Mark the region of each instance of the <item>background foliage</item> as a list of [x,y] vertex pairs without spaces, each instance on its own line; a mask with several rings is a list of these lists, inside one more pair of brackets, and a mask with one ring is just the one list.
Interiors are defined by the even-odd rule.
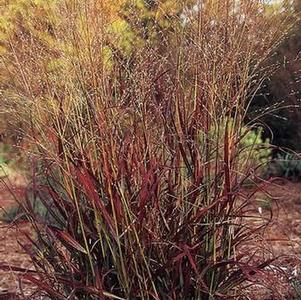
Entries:
[[[272,144],[287,149],[291,149],[298,152],[300,151],[300,119],[300,93],[301,89],[300,72],[301,62],[300,58],[301,44],[300,34],[301,24],[298,18],[293,31],[280,43],[274,55],[269,58],[267,65],[273,66],[274,71],[271,75],[267,77],[262,87],[258,92],[253,101],[249,113],[251,118],[257,117],[267,126],[264,136],[270,137]],[[293,13],[300,14],[300,0],[293,0],[291,6],[286,7],[285,13],[290,17]],[[274,151],[276,156],[279,149]],[[273,106],[273,109],[267,109]]]

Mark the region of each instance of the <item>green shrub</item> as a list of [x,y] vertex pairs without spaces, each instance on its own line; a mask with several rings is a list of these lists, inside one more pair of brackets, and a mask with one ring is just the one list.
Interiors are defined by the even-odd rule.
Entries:
[[295,154],[287,153],[283,154],[278,154],[278,155],[275,160],[271,163],[269,172],[271,176],[283,177],[289,180],[297,181],[301,179],[301,160],[299,156]]
[[14,164],[14,160],[12,159],[11,154],[12,150],[10,146],[6,144],[0,143],[0,176],[1,178],[6,177],[13,174],[14,172],[13,168]]
[[202,136],[199,143],[204,143],[205,139],[208,138],[213,141],[218,140],[217,148],[219,148],[218,154],[221,160],[223,156],[223,148],[218,145],[223,145],[223,141],[225,137],[224,132],[220,130],[220,127],[225,128],[227,121],[228,123],[230,139],[240,141],[235,145],[236,149],[235,155],[238,164],[244,166],[245,172],[249,172],[256,176],[263,177],[266,173],[270,162],[272,158],[272,149],[270,144],[269,139],[263,139],[263,127],[259,126],[255,127],[256,126],[249,127],[246,125],[244,125],[239,129],[232,118],[224,121],[221,120],[217,127],[215,123],[209,133]]
[[[258,165],[263,165],[266,167],[269,161],[271,160],[272,156],[272,152],[270,143],[269,139],[263,139],[262,135],[263,129],[262,127],[258,127],[257,129],[253,130],[249,130],[245,127],[243,134],[245,134],[241,142],[241,147],[245,149],[250,158],[249,158],[257,168]],[[245,160],[246,157],[241,158]],[[247,148],[251,148],[253,150],[251,150]]]

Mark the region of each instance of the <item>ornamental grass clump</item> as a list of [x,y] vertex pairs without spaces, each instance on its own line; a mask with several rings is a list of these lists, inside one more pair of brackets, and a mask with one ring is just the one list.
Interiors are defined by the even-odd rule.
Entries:
[[[262,251],[259,260],[252,259],[255,249],[246,254],[239,249],[247,241],[256,241],[256,229],[248,223],[247,212],[251,200],[242,193],[243,184],[256,167],[248,154],[255,147],[239,147],[246,132],[243,122],[248,104],[265,71],[259,68],[289,28],[287,20],[265,13],[266,4],[259,1],[231,1],[227,0],[191,1],[99,1],[28,1],[17,11],[5,30],[6,38],[1,68],[6,70],[7,81],[3,85],[2,99],[6,109],[20,120],[24,139],[33,167],[32,183],[29,187],[30,195],[22,204],[34,231],[34,236],[28,236],[29,244],[24,246],[34,264],[32,270],[19,273],[20,278],[32,282],[42,294],[46,294],[52,299],[214,299],[244,295],[243,282],[257,281],[258,276],[271,259]],[[47,218],[35,212],[33,205],[38,200],[47,211]]]

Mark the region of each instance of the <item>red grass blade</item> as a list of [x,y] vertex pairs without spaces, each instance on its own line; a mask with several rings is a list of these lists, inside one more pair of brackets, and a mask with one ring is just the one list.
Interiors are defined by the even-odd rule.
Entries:
[[48,226],[48,229],[52,231],[57,238],[62,242],[85,254],[87,254],[87,252],[84,247],[83,247],[67,232],[59,230],[56,228],[52,226]]

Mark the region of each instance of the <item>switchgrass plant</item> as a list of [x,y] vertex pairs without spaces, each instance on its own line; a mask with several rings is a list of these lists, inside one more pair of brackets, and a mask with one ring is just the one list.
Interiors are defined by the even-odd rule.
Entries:
[[[240,246],[249,241],[257,242],[256,230],[247,217],[248,206],[253,200],[243,196],[242,187],[245,180],[253,173],[256,166],[251,158],[254,147],[239,147],[246,133],[243,122],[248,103],[259,86],[264,72],[260,68],[262,62],[268,57],[289,28],[287,20],[265,13],[266,4],[258,0],[246,1],[212,0],[199,2],[177,1],[163,1],[150,4],[146,1],[85,1],[68,0],[64,1],[24,1],[27,13],[17,12],[15,25],[6,30],[6,50],[2,61],[10,80],[3,88],[3,99],[6,109],[12,111],[22,122],[23,135],[27,141],[26,149],[33,164],[29,198],[21,202],[31,224],[35,236],[27,235],[30,245],[23,246],[33,261],[34,269],[19,273],[21,278],[31,282],[42,292],[52,299],[201,299],[238,298],[244,294],[242,283],[255,281],[272,259],[261,250],[259,259],[254,260],[255,246],[247,252],[240,251]],[[35,212],[32,199],[41,202],[50,218],[45,218]],[[117,34],[121,23],[123,35]]]

